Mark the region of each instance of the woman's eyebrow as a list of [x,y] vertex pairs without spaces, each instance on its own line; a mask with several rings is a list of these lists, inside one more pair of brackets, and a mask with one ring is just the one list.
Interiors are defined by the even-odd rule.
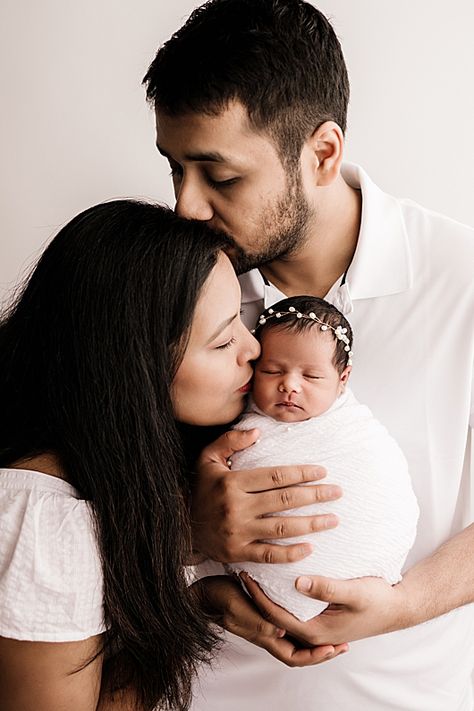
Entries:
[[238,314],[234,314],[234,315],[222,322],[215,332],[208,340],[206,343],[206,345],[210,344],[213,340],[219,336],[221,332],[237,318]]

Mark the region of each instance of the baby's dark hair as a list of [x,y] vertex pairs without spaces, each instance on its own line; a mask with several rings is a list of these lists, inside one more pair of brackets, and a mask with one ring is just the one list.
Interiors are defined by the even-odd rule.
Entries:
[[[322,324],[327,325],[334,335],[335,345],[333,364],[340,375],[351,362],[353,343],[353,334],[350,324],[341,312],[329,302],[317,297],[303,295],[291,297],[281,300],[264,311],[259,317],[254,331],[256,338],[260,340],[263,333],[270,328],[279,328],[286,331],[293,331],[299,334],[312,328],[321,329]],[[348,339],[340,339],[335,336],[334,330],[338,328],[345,329],[344,335]],[[314,319],[309,315],[314,315]]]

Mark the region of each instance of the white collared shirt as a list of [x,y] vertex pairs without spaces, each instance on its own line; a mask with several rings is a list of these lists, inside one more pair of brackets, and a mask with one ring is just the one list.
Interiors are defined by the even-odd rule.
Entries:
[[[472,400],[474,350],[474,230],[423,208],[410,201],[397,199],[380,191],[358,166],[347,164],[342,168],[345,181],[362,192],[362,218],[357,250],[344,280],[339,278],[326,297],[346,315],[354,329],[352,387],[356,395],[392,433],[406,455],[421,511],[416,542],[407,560],[406,569],[427,556],[458,531],[474,521],[474,481],[470,478],[468,434]],[[468,605],[416,627],[352,643],[348,653],[328,663],[303,669],[288,669],[265,652],[231,634],[212,670],[201,674],[192,711],[426,711],[472,711],[474,704],[470,679],[474,662],[474,605]],[[273,286],[266,284],[258,270],[241,276],[243,317],[250,327],[259,312],[285,296]]]

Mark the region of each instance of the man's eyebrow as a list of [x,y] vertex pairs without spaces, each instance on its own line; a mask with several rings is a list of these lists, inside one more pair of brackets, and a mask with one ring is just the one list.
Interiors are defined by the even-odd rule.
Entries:
[[[184,155],[184,159],[189,161],[200,162],[211,162],[228,163],[233,162],[231,158],[224,155],[219,152],[213,151],[208,151],[210,152],[187,153]],[[161,155],[162,155],[168,159],[172,159],[170,155],[161,147],[156,143],[157,148]]]
[[232,316],[221,323],[214,333],[208,340],[205,345],[209,345],[213,340],[217,338],[224,329],[237,318],[238,314],[237,313]]

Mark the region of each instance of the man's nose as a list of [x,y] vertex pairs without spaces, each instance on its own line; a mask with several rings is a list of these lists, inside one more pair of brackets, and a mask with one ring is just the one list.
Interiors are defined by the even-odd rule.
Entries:
[[212,206],[206,198],[204,191],[196,184],[184,178],[181,183],[176,197],[175,212],[180,216],[186,219],[194,219],[202,221],[208,221],[212,218],[214,214]]

